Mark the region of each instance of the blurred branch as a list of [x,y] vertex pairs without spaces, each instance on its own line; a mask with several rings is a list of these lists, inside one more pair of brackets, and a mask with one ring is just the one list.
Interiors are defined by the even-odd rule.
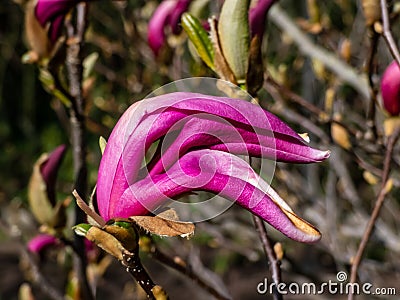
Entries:
[[392,34],[390,26],[390,22],[388,10],[387,5],[388,7],[387,1],[385,0],[380,0],[382,15],[383,26],[383,30],[382,34],[394,59],[396,60],[400,68],[400,55],[395,41]]
[[229,300],[232,298],[224,294],[212,286],[205,280],[196,273],[181,259],[176,257],[173,259],[168,256],[159,250],[153,240],[151,240],[150,253],[153,257],[162,263],[166,265],[187,276],[193,280],[201,287],[207,291],[217,299],[222,300]]
[[[400,128],[397,128],[395,132],[389,137],[387,144],[387,148],[384,160],[384,164],[382,178],[382,182],[374,208],[360,243],[355,257],[352,263],[350,283],[355,283],[357,279],[357,273],[366,247],[373,231],[381,209],[383,205],[386,196],[390,189],[389,190],[387,186],[389,179],[389,175],[391,168],[391,164],[394,147],[400,135]],[[355,294],[349,294],[348,300],[352,300]]]
[[62,294],[63,293],[55,288],[46,278],[41,272],[34,258],[30,252],[22,245],[20,245],[19,248],[22,258],[25,258],[25,261],[28,262],[30,268],[29,272],[32,283],[34,284],[45,294],[51,299],[57,300],[64,299],[68,299]]
[[[66,62],[67,72],[70,90],[70,94],[73,98],[72,104],[70,110],[71,139],[73,155],[73,159],[74,179],[75,179],[74,188],[85,198],[87,190],[86,146],[85,135],[86,132],[84,110],[85,105],[82,88],[83,66],[82,50],[84,39],[84,35],[86,28],[87,7],[86,3],[81,3],[77,5],[76,14],[76,27],[71,23],[71,19],[66,19],[66,25],[68,37]],[[91,292],[86,273],[86,264],[84,239],[76,234],[74,245],[79,254],[74,257],[74,267],[80,283],[81,283],[81,290],[83,299],[95,299]],[[76,205],[75,214],[75,225],[85,221],[85,214]]]
[[367,124],[371,129],[375,137],[377,137],[377,134],[375,122],[376,106],[378,102],[377,99],[377,86],[376,88],[373,81],[374,69],[374,63],[378,44],[379,36],[374,30],[370,30],[370,44],[368,56],[366,66],[366,70],[365,70],[368,75],[368,81],[370,89],[371,98],[369,104],[369,108],[367,114]]
[[272,278],[275,284],[273,291],[273,300],[279,300],[283,299],[283,297],[276,288],[281,282],[281,276],[280,261],[277,257],[275,252],[271,241],[268,236],[263,220],[259,217],[253,215],[253,219],[255,224],[256,229],[259,234],[263,247],[265,253],[268,259],[270,271],[272,275]]
[[296,25],[284,11],[283,11],[277,3],[271,9],[269,13],[269,17],[273,23],[290,36],[303,54],[312,58],[318,60],[322,63],[329,69],[339,78],[359,92],[364,98],[369,99],[370,95],[367,80],[365,77],[355,72],[354,69],[339,59],[334,55],[321,47],[314,44],[308,36],[296,26]]
[[[329,118],[325,111],[314,105],[299,95],[293,92],[284,86],[275,81],[270,75],[266,75],[266,83],[285,97],[295,103],[296,103],[315,115],[320,123],[324,123],[327,122],[332,123],[336,123],[347,129],[347,131],[353,135],[355,135],[358,133],[352,128],[351,128],[346,124],[340,121],[333,118]],[[282,99],[284,98],[279,98]]]
[[16,241],[15,247],[18,249],[16,249],[20,254],[22,260],[28,264],[29,268],[29,280],[36,286],[46,295],[51,299],[57,300],[66,299],[62,293],[56,287],[51,284],[41,272],[39,267],[35,259],[32,254],[28,250],[25,245],[22,244],[20,240],[15,237],[12,233],[9,225],[0,219],[0,231]]

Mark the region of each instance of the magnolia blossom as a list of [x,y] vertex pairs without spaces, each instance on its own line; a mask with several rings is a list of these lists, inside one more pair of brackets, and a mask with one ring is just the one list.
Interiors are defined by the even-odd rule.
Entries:
[[[282,162],[301,163],[321,162],[329,156],[329,151],[322,151],[312,148],[305,144],[303,138],[286,125],[283,121],[258,106],[242,100],[194,93],[177,92],[143,100],[134,104],[125,112],[114,129],[109,139],[100,164],[97,186],[97,203],[100,215],[106,220],[146,214],[170,200],[190,191],[208,191],[222,196],[233,201],[263,219],[290,238],[305,242],[316,242],[320,237],[318,230],[294,214],[292,210],[279,196],[250,166],[247,162],[235,154],[275,159]],[[143,168],[142,164],[151,145],[156,141],[160,141],[158,150]]]
[[148,28],[148,42],[155,55],[158,55],[159,51],[165,43],[166,37],[165,33],[165,29],[168,24],[171,28],[173,33],[175,34],[179,33],[180,29],[179,25],[180,19],[183,13],[187,10],[191,0],[164,0],[157,8],[154,13],[149,23]]
[[395,60],[387,68],[384,73],[381,82],[381,95],[382,93],[383,106],[388,113],[393,116],[396,116],[400,114],[400,68]]

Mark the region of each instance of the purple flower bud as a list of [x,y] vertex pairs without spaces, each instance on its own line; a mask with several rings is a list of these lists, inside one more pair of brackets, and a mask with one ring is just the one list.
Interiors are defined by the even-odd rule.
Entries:
[[265,23],[268,11],[277,0],[258,0],[255,6],[250,10],[249,15],[249,21],[250,25],[251,35],[253,37],[257,34],[261,40],[262,38],[264,33],[265,27]]
[[58,244],[58,240],[54,236],[46,234],[40,234],[35,237],[28,242],[27,246],[29,251],[39,254],[47,248]]
[[43,179],[46,184],[48,198],[53,205],[55,204],[55,187],[57,175],[60,166],[64,157],[66,150],[66,145],[60,145],[49,154],[47,159],[40,165],[40,171]]
[[[233,154],[247,155],[275,159],[279,161],[297,163],[307,163],[323,161],[329,156],[329,151],[322,151],[309,147],[300,136],[277,117],[255,105],[242,100],[191,93],[178,92],[147,99],[132,105],[121,118],[110,136],[100,164],[97,186],[97,202],[100,215],[106,220],[113,218],[143,215],[165,203],[188,192],[201,190],[216,193],[233,201],[254,214],[259,216],[292,239],[305,242],[316,242],[320,237],[319,231],[293,213],[291,209],[267,183],[245,161]],[[166,144],[165,149],[157,151],[146,167],[141,166],[150,146],[160,139]]]
[[382,77],[381,84],[381,91],[383,103],[383,106],[388,113],[393,116],[396,116],[400,114],[400,69],[396,61],[393,61],[386,69]]
[[165,43],[166,38],[165,31],[166,26],[168,25],[171,27],[173,34],[178,34],[180,30],[179,25],[182,14],[187,10],[191,0],[164,0],[157,8],[154,13],[150,20],[148,27],[148,41],[149,45],[153,51],[156,56],[158,55],[160,50]]
[[49,26],[48,35],[51,42],[55,43],[59,37],[61,33],[64,21],[65,15],[81,0],[38,0],[36,5],[35,12],[36,17],[39,22],[44,29],[47,26]]

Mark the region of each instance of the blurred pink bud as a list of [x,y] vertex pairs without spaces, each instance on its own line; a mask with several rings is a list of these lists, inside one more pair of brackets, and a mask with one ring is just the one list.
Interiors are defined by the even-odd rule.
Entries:
[[179,23],[182,15],[188,8],[191,0],[165,0],[158,6],[150,20],[148,27],[148,42],[155,55],[158,55],[160,50],[165,43],[166,38],[165,31],[166,26],[169,25],[171,29],[174,34],[178,34],[180,31]]
[[37,19],[44,29],[48,26],[48,37],[52,43],[56,42],[61,33],[64,20],[65,16],[77,3],[82,1],[76,0],[38,0],[35,9],[35,15]]
[[57,245],[59,243],[57,239],[54,236],[46,234],[40,234],[35,237],[28,242],[27,246],[29,251],[39,254],[47,248],[53,246]]
[[393,116],[396,116],[400,114],[400,69],[396,61],[393,61],[386,69],[382,77],[381,84],[381,90],[383,106],[388,113]]

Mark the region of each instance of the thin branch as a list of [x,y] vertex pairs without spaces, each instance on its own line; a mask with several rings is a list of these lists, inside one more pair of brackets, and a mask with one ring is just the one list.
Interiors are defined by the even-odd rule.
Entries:
[[[72,24],[70,19],[66,19],[66,25],[68,38],[67,42],[66,65],[70,91],[70,94],[73,98],[72,104],[70,110],[71,138],[73,157],[73,165],[75,182],[74,187],[80,195],[84,197],[87,191],[87,168],[86,163],[85,118],[84,113],[85,103],[83,97],[82,87],[83,65],[82,50],[84,39],[84,33],[86,29],[86,21],[87,7],[86,3],[81,3],[77,5],[76,14],[76,27]],[[91,292],[86,273],[86,259],[84,255],[85,250],[83,238],[75,234],[74,246],[81,255],[74,256],[74,268],[81,284],[82,297],[85,299],[94,299],[93,295]],[[75,216],[75,225],[84,222],[86,217],[85,213],[76,205]]]
[[221,293],[196,274],[190,267],[186,267],[188,265],[181,260],[180,259],[181,263],[171,258],[159,250],[153,240],[150,250],[150,254],[156,259],[162,263],[170,267],[187,276],[193,280],[201,287],[212,295],[217,299],[222,300],[229,300],[232,298],[227,297]]
[[318,107],[314,105],[299,95],[295,93],[287,88],[281,85],[272,78],[271,76],[267,75],[266,78],[266,83],[279,92],[282,96],[301,106],[308,111],[316,116],[319,123],[336,123],[341,126],[345,128],[348,132],[354,136],[357,134],[357,131],[346,124],[334,118],[324,119],[324,116],[326,116],[326,112]]
[[0,219],[0,228],[3,234],[4,233],[12,239],[16,240],[16,250],[20,252],[21,257],[24,261],[28,263],[29,268],[29,278],[27,278],[30,282],[36,286],[46,295],[51,299],[57,300],[66,299],[62,293],[54,286],[50,283],[42,273],[39,267],[37,262],[33,256],[28,250],[25,245],[22,244],[20,239],[16,238],[12,233],[8,225]]
[[283,11],[277,3],[271,9],[269,13],[269,18],[273,23],[290,36],[301,52],[305,55],[318,60],[322,63],[339,78],[360,93],[365,99],[369,99],[370,97],[369,89],[366,77],[359,74],[350,66],[345,63],[336,56],[323,48],[314,44],[306,34],[298,28],[286,13]]
[[375,86],[373,81],[374,69],[374,63],[378,44],[379,36],[374,30],[370,30],[370,45],[369,50],[366,67],[366,72],[368,75],[368,82],[369,84],[371,97],[367,114],[367,124],[371,129],[375,137],[377,137],[377,132],[375,123],[375,119],[377,100],[377,95],[378,91],[376,86]]
[[[357,275],[358,269],[361,263],[364,252],[374,228],[382,207],[384,203],[385,197],[387,194],[387,185],[389,177],[391,166],[392,156],[395,145],[400,135],[400,128],[396,128],[398,129],[390,136],[388,140],[386,152],[384,160],[384,164],[382,176],[382,181],[379,193],[373,211],[369,220],[356,254],[352,263],[350,282],[355,283],[357,279]],[[351,300],[354,298],[354,294],[349,294],[348,299]]]
[[396,60],[400,68],[400,56],[398,48],[392,34],[390,26],[390,22],[388,10],[387,5],[388,7],[387,1],[385,0],[380,0],[383,26],[383,30],[382,34],[394,59]]
[[275,284],[273,290],[273,299],[278,300],[282,300],[283,298],[282,294],[280,294],[276,288],[281,282],[281,276],[280,261],[277,257],[275,252],[271,241],[268,236],[265,226],[262,219],[258,217],[253,215],[253,219],[255,224],[256,229],[258,233],[262,243],[264,251],[268,259],[270,271],[272,275],[272,278]]
[[137,252],[132,255],[123,254],[123,259],[122,264],[126,267],[126,271],[136,280],[146,293],[148,299],[155,300],[156,298],[153,293],[153,289],[156,285],[152,280],[143,266],[140,260],[138,253]]
[[28,263],[30,268],[29,272],[31,279],[32,283],[36,286],[40,288],[40,290],[50,298],[55,300],[66,299],[61,291],[57,290],[46,278],[41,272],[40,269],[31,253],[25,249],[21,244],[20,250],[22,257],[24,257]]

